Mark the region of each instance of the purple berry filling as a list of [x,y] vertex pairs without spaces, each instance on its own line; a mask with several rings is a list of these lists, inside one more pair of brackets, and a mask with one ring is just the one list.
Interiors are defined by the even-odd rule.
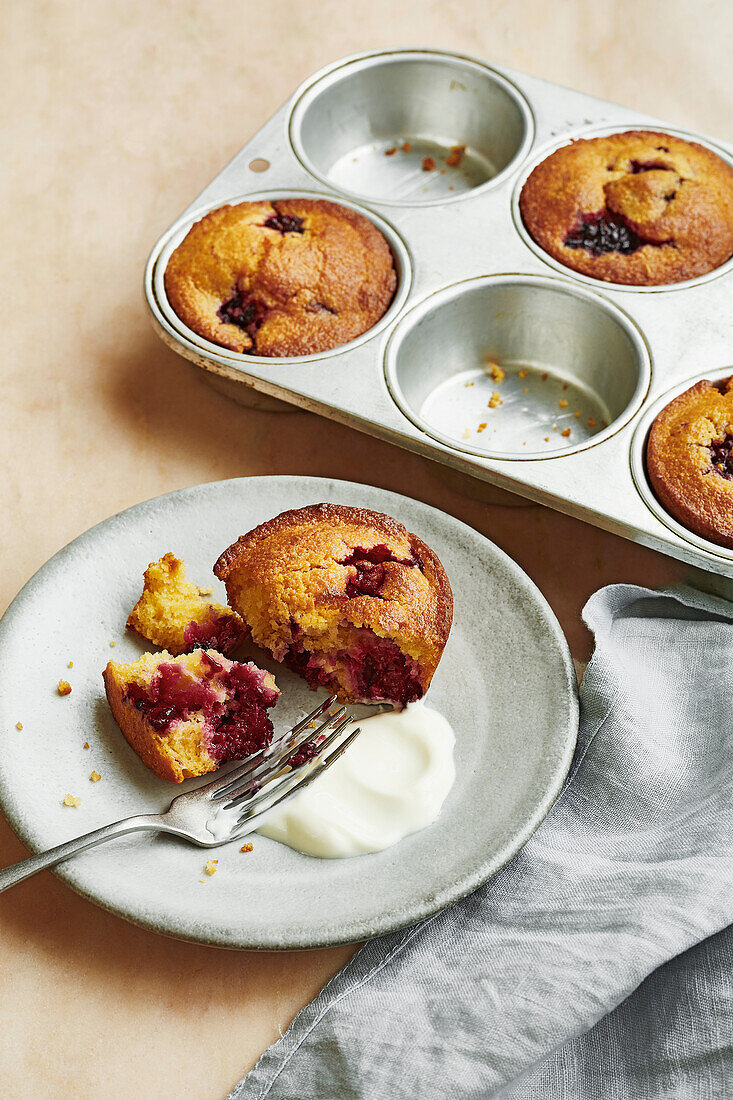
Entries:
[[331,669],[339,668],[345,672],[354,696],[365,702],[389,701],[400,707],[422,697],[423,689],[418,676],[418,665],[391,640],[377,637],[368,627],[358,630],[358,641],[348,649],[330,655],[309,653],[299,642],[291,644],[283,659],[284,663],[304,678],[312,688],[323,687],[335,690],[340,684]]
[[[201,653],[203,679],[193,681],[180,664],[171,662],[162,663],[148,685],[129,684],[125,696],[157,732],[164,733],[174,721],[184,720],[199,712],[207,721],[206,746],[209,753],[219,764],[246,757],[271,742],[272,724],[266,712],[277,700],[279,693],[265,684],[265,673],[250,664],[234,662],[228,669],[207,653]],[[213,684],[214,679],[217,687],[226,690],[226,698],[221,701]]]
[[201,621],[192,620],[184,629],[184,640],[187,646],[186,653],[198,648],[210,648],[215,649],[224,654],[229,653],[244,640],[248,632],[246,627],[231,616],[217,616],[213,614]]
[[254,340],[257,332],[266,318],[267,310],[263,304],[250,296],[244,296],[236,289],[231,298],[222,304],[216,314],[222,322],[235,325],[247,333]]
[[564,241],[565,246],[574,249],[586,249],[596,256],[611,252],[618,252],[625,255],[633,253],[644,243],[634,231],[628,227],[622,219],[604,210],[579,216],[578,224],[569,232]]
[[354,566],[356,571],[354,576],[349,578],[346,587],[346,595],[351,598],[363,595],[378,597],[386,575],[384,563],[389,561],[411,567],[423,567],[422,560],[413,553],[409,559],[396,558],[386,544],[378,544],[368,549],[358,547],[354,548],[349,556],[341,561],[341,564]]
[[727,434],[722,441],[713,441],[708,447],[710,453],[713,469],[721,476],[728,480],[733,480],[733,436]]
[[283,235],[286,233],[297,233],[302,234],[304,231],[304,225],[303,218],[293,215],[278,213],[265,221],[264,226],[271,229],[276,230]]

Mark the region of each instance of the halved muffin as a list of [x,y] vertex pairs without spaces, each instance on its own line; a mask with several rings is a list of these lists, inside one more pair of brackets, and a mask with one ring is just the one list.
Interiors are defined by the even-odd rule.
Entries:
[[225,582],[228,599],[250,628],[254,641],[306,679],[312,687],[324,686],[349,702],[390,702],[400,708],[425,695],[451,631],[453,599],[447,576],[435,552],[391,517],[368,510],[325,503],[285,512],[241,537],[221,555],[214,568],[215,575]]
[[169,551],[158,561],[150,564],[145,572],[143,592],[128,618],[126,626],[145,639],[173,654],[185,654],[198,647],[211,647],[224,654],[231,653],[247,636],[247,628],[238,615],[230,608],[211,601],[207,592],[187,580],[184,563]]
[[271,742],[273,727],[267,712],[276,702],[280,693],[271,674],[250,663],[233,662],[215,651],[199,649],[175,659],[170,653],[147,654],[127,665],[110,661],[103,674],[107,696],[113,715],[128,742],[144,763],[160,778],[176,782],[213,771],[226,761],[243,759]]

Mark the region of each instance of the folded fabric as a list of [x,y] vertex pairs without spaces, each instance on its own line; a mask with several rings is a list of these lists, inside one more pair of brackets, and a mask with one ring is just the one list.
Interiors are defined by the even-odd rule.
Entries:
[[[656,972],[634,996],[630,996],[660,965],[722,929],[733,920],[733,675],[733,604],[684,587],[659,592],[617,584],[593,595],[583,612],[597,644],[582,684],[580,735],[570,777],[551,814],[519,854],[475,894],[419,924],[367,943],[296,1020],[231,1094],[233,1100],[416,1100],[561,1098],[723,1097],[730,1053],[720,1035],[720,1018],[709,1021],[697,1000],[694,1036],[681,1029],[675,990],[687,988],[722,1008],[731,978],[714,972],[732,940],[723,936]],[[644,1035],[658,1054],[659,1074],[643,1056]],[[704,969],[685,986],[686,966]]]

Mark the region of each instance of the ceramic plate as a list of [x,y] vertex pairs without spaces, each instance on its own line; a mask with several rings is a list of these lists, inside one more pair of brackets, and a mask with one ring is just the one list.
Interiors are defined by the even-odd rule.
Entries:
[[[162,811],[178,789],[151,774],[128,746],[108,711],[100,674],[108,659],[133,660],[144,647],[125,632],[125,619],[139,595],[144,567],[169,549],[184,559],[194,582],[219,586],[210,569],[221,550],[247,530],[286,509],[328,500],[390,513],[435,549],[448,573],[456,601],[452,633],[427,697],[449,719],[456,732],[456,781],[437,822],[382,853],[341,860],[322,860],[301,855],[271,840],[253,836],[254,852],[240,854],[241,841],[208,852],[167,836],[139,833],[110,842],[58,866],[57,874],[83,896],[145,927],[183,938],[230,947],[272,949],[330,945],[375,936],[423,918],[473,890],[517,852],[546,814],[566,777],[577,734],[576,681],[566,641],[544,598],[519,567],[481,534],[435,508],[380,489],[342,481],[300,477],[253,477],[197,486],[148,501],[101,523],[58,553],[24,587],[0,623],[0,732],[0,805],[12,827],[32,851],[44,849],[112,821],[141,812]],[[285,694],[275,712],[276,729],[316,700],[296,677],[277,667],[277,679]],[[55,690],[60,677],[72,683],[72,694],[61,698]],[[212,877],[203,874],[204,861],[214,855],[219,871]],[[66,793],[82,797],[78,809],[61,806]],[[93,768],[102,775],[99,783],[88,780]]]

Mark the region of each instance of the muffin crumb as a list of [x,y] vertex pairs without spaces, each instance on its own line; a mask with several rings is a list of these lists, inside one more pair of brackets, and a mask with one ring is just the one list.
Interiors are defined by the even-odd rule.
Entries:
[[65,696],[70,694],[72,690],[71,686],[67,680],[59,679],[57,687],[57,691],[60,696]]
[[500,394],[494,390],[488,402],[488,407],[493,409],[503,404]]
[[208,860],[205,864],[205,873],[210,876],[213,876],[217,870],[218,860]]
[[62,801],[62,806],[76,808],[81,805],[81,798],[67,793],[64,797]]
[[457,145],[452,147],[451,147],[449,155],[445,158],[445,164],[450,167],[456,167],[460,165],[465,155],[466,150],[465,145]]
[[240,849],[240,852],[244,853],[248,853],[253,851],[253,843],[249,842],[243,845]]
[[523,369],[518,372],[518,378],[523,379],[527,376],[528,372],[526,369]]
[[488,426],[486,422],[484,422],[479,424],[477,431],[479,433],[483,432],[487,427]]
[[407,141],[402,144],[401,148],[404,153],[408,153],[411,151],[412,147],[410,142]]
[[488,371],[491,375],[492,379],[497,383],[501,383],[505,379],[506,375],[505,371],[497,364],[490,360],[486,360],[486,366]]
[[563,408],[567,408],[569,404],[568,400],[563,399],[559,399],[559,407]]
[[385,154],[384,155],[388,157],[392,156],[397,153],[397,148],[398,147],[394,146],[385,150]]
[[16,729],[20,731],[21,730],[23,730],[23,725],[20,721],[16,723]]
[[90,773],[90,782],[97,782],[101,780],[101,774],[94,770]]
[[566,438],[570,437],[571,433],[571,429],[569,428],[565,428],[567,429],[562,430],[560,434],[562,436]]
[[86,740],[83,746],[84,749],[89,749],[90,747],[88,740],[87,742]]
[[589,417],[587,421],[588,425],[592,427],[596,426],[596,422],[597,423],[595,419],[591,417]]
[[117,643],[114,639],[109,642],[109,646],[112,647],[116,647]]
[[435,170],[436,164],[434,158],[427,156],[423,159],[422,166],[422,170],[425,172],[431,172]]
[[74,664],[73,660],[69,660],[67,668],[71,668],[75,665]]

